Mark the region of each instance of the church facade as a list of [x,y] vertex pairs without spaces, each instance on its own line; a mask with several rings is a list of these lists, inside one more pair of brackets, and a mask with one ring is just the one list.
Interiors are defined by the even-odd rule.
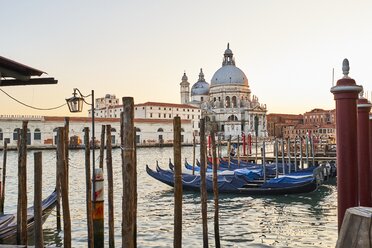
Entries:
[[185,72],[180,83],[181,104],[191,104],[200,108],[202,116],[218,124],[218,134],[226,139],[231,136],[233,139],[243,134],[260,137],[267,137],[267,121],[266,117],[267,109],[266,105],[259,102],[258,97],[251,94],[251,90],[249,86],[248,79],[243,71],[236,66],[235,60],[233,53],[228,44],[227,48],[224,53],[222,67],[217,70],[212,77],[209,84],[205,79],[202,69],[200,71],[198,81],[191,87]]

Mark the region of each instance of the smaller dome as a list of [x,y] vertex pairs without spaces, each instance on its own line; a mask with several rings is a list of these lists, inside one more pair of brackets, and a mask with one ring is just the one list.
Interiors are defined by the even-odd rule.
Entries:
[[204,76],[202,69],[201,68],[199,75],[199,77],[198,82],[197,82],[192,86],[191,91],[191,96],[200,95],[208,95],[209,93],[209,84],[205,81]]

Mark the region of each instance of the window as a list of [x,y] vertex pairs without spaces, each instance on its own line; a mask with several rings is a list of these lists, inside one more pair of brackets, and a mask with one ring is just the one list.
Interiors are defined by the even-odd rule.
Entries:
[[152,118],[152,113],[150,113],[150,118]]
[[159,119],[161,116],[160,112],[158,115]]
[[166,108],[163,109],[166,110]]
[[136,128],[136,132],[141,132],[141,129],[140,128]]
[[164,114],[164,118],[166,118],[166,114]]
[[171,114],[169,114],[169,118],[171,118]]
[[205,98],[201,97],[201,101],[205,100],[203,99]]
[[160,128],[156,131],[159,132],[163,132],[163,130],[164,129]]
[[111,128],[111,133],[116,132],[116,129],[115,128]]
[[18,140],[18,132],[20,132],[20,130],[21,129],[17,128],[15,130],[14,128],[13,135],[13,140]]
[[185,129],[181,128],[181,132],[184,132],[184,130]]
[[3,132],[1,128],[0,131],[0,140],[3,140]]
[[34,132],[34,140],[41,140],[41,134],[40,129],[36,128]]

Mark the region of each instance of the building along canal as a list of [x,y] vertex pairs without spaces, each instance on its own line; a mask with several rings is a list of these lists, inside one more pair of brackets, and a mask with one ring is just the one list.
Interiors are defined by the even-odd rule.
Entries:
[[[220,234],[222,247],[248,247],[255,244],[263,244],[278,247],[334,247],[337,240],[337,195],[335,183],[320,186],[315,192],[297,195],[256,197],[220,194]],[[173,188],[159,182],[147,175],[145,168],[146,164],[155,169],[156,160],[162,168],[167,168],[169,159],[173,157],[173,148],[169,147],[162,148],[137,148],[138,190],[137,247],[173,247],[173,225],[174,221]],[[87,247],[87,232],[85,194],[85,179],[84,150],[70,150],[70,200],[72,236],[72,247]],[[183,192],[183,232],[182,243],[184,247],[202,247],[203,242],[202,231],[200,193]],[[115,244],[121,246],[121,209],[122,183],[120,149],[113,149],[115,221]],[[17,196],[17,168],[18,154],[14,151],[8,151],[5,205],[5,213],[12,213],[16,212]],[[43,150],[43,198],[47,197],[55,188],[56,172],[56,150]],[[56,246],[63,246],[63,232],[58,233],[56,226],[56,214],[54,210],[43,226],[45,245]],[[27,159],[27,176],[28,200],[29,206],[33,204],[33,151],[29,151]],[[208,194],[208,227],[210,244],[214,244],[213,223],[213,194]],[[105,202],[105,245],[108,245],[108,215],[107,199]],[[190,163],[192,159],[192,147],[182,147],[182,159],[187,158]],[[105,199],[107,195],[107,180],[105,180]],[[198,159],[199,148],[196,155]],[[32,240],[28,243],[32,245]]]

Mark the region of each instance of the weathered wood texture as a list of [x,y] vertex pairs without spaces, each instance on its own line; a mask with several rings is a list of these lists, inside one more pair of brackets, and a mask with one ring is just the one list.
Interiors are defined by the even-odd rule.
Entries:
[[135,179],[134,179],[136,175],[135,170],[135,164],[134,133],[134,102],[132,97],[122,97],[123,105],[123,111],[121,115],[121,133],[122,155],[122,175],[123,187],[122,210],[122,248],[131,248],[135,247],[136,230],[135,226],[136,222],[135,199],[136,201],[135,192]]
[[92,208],[92,203],[91,194],[92,190],[91,181],[90,157],[89,132],[89,128],[85,126],[84,130],[84,134],[85,154],[85,167],[86,189],[86,206],[87,220],[88,242],[88,247],[90,248],[94,248],[93,229]]
[[3,169],[1,187],[0,205],[0,214],[3,214],[4,212],[5,197],[6,181],[6,174],[7,156],[7,144],[6,140],[4,140],[3,153]]
[[346,211],[340,231],[339,236],[337,242],[336,248],[360,248],[371,247],[372,241],[371,233],[372,219],[372,208],[362,207],[354,207],[346,210]]
[[218,185],[217,178],[218,180],[217,169],[218,166],[217,161],[218,157],[217,155],[216,148],[215,133],[212,129],[211,134],[212,151],[213,165],[213,183],[214,203],[214,209],[215,207],[214,216],[214,222],[215,242],[215,247],[218,248],[220,247],[219,223],[219,198]]
[[63,243],[64,247],[69,248],[71,247],[71,221],[69,205],[69,198],[67,186],[67,169],[65,161],[65,128],[63,127],[58,128],[57,141],[57,147],[58,155],[57,153],[58,167],[58,174],[61,184],[62,207],[63,217],[63,223],[64,239]]
[[40,248],[44,247],[43,243],[44,243],[43,235],[42,222],[42,152],[35,152],[34,155],[34,217],[35,221],[34,228],[34,239],[35,247]]
[[174,154],[174,247],[178,248],[182,247],[182,183],[181,152],[181,121],[180,117],[174,117],[173,122],[173,128],[174,134],[173,138],[174,142],[173,150]]
[[28,122],[23,120],[22,124],[22,128],[21,135],[18,135],[19,148],[18,153],[18,192],[17,215],[17,244],[23,245],[27,245],[27,184],[26,186],[27,178],[27,167],[26,169],[27,161],[26,162],[27,154],[27,126]]
[[99,165],[100,166],[98,167],[103,169],[104,161],[104,156],[105,140],[105,130],[106,126],[104,125],[103,124],[101,128],[101,132],[100,149]]
[[66,172],[66,176],[67,184],[66,182],[67,188],[67,192],[69,192],[69,123],[70,119],[69,117],[65,117],[64,120],[65,135],[64,139],[65,153],[65,162]]
[[109,247],[111,248],[115,247],[114,226],[114,195],[113,178],[112,157],[112,146],[111,129],[111,125],[107,125],[106,128],[106,166],[107,170],[108,190],[108,215],[109,221],[108,219],[109,231]]
[[207,199],[206,178],[206,148],[205,127],[205,120],[203,117],[200,121],[200,165],[201,187],[201,206],[202,216],[203,238],[203,247],[208,247],[208,234],[207,213]]

